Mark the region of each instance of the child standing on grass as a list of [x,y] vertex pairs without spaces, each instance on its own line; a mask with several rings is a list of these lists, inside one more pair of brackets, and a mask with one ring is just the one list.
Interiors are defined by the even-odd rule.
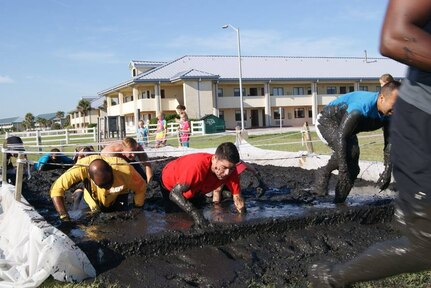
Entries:
[[144,121],[142,120],[141,119],[138,123],[137,134],[137,141],[140,146],[143,147],[147,146],[148,142],[148,126],[144,125]]
[[187,113],[183,112],[180,115],[180,122],[179,126],[180,138],[180,142],[182,147],[189,147],[190,131],[190,122],[189,124]]

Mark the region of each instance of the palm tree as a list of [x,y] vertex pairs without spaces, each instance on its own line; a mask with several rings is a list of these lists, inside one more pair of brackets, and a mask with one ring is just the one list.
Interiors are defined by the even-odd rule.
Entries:
[[[86,126],[85,120],[85,116],[89,113],[88,112],[92,110],[90,101],[89,101],[85,99],[81,99],[78,104],[77,109],[82,115],[83,113],[84,119],[84,126]],[[91,124],[91,118],[89,115],[89,124]]]
[[25,115],[24,122],[23,120],[22,124],[26,129],[30,129],[34,127],[34,121],[35,119],[32,113],[26,113]]
[[61,129],[63,125],[63,121],[65,113],[62,111],[57,111],[56,113],[56,117],[57,119],[56,120],[58,121],[60,125],[60,129]]
[[37,117],[35,121],[39,126],[39,128],[46,127],[47,123],[47,120],[43,118],[39,117]]

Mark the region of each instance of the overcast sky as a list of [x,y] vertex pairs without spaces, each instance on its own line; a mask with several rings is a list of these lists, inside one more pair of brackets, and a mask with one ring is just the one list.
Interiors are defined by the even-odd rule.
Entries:
[[75,108],[81,97],[96,96],[98,92],[130,78],[128,67],[130,60],[151,60],[170,61],[185,55],[237,55],[236,31],[230,29],[220,29],[225,23],[241,29],[241,55],[254,56],[276,55],[285,56],[342,56],[363,57],[366,49],[369,57],[381,57],[378,50],[380,31],[388,0],[270,0],[266,1],[248,0],[159,0],[155,1],[133,0],[0,0],[0,118],[23,116],[30,111],[34,115],[59,111],[69,112]]

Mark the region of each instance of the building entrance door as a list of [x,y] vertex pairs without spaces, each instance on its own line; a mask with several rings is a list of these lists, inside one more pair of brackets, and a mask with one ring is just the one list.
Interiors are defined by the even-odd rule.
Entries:
[[258,110],[251,110],[251,126],[252,128],[260,126],[259,125],[259,115]]

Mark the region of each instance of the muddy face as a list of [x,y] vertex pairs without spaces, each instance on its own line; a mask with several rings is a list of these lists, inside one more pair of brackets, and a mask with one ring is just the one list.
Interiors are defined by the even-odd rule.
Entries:
[[228,160],[220,159],[214,155],[212,158],[211,167],[211,171],[216,175],[219,180],[223,180],[227,178],[236,168],[236,165]]

